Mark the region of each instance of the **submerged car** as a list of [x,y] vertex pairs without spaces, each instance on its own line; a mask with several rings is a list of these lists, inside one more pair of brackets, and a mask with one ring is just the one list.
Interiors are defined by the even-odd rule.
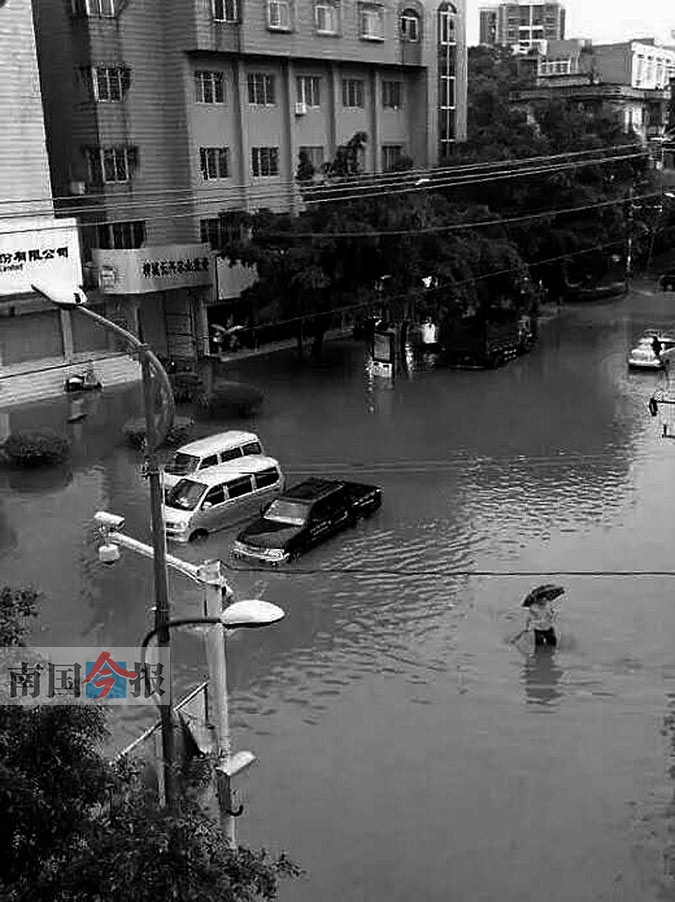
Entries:
[[[628,366],[633,369],[654,370],[661,370],[664,366],[664,362],[660,355],[664,352],[675,348],[675,336],[654,330],[650,330],[642,336],[637,346],[631,350],[628,360]],[[655,338],[659,340],[661,347],[659,355],[655,354],[654,343]]]
[[382,494],[378,487],[345,481],[311,478],[287,490],[264,509],[261,517],[250,524],[238,535],[233,547],[234,556],[275,564],[285,563],[345,528],[370,515],[381,506]]

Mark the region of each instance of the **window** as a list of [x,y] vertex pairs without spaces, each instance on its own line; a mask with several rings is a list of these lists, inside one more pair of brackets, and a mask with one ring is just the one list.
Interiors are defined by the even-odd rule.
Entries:
[[98,185],[104,183],[125,182],[130,180],[137,166],[137,148],[117,147],[104,147],[102,148],[92,148],[88,150],[89,178],[91,183]]
[[221,462],[225,463],[232,460],[240,458],[242,456],[240,448],[233,448],[228,450],[221,453],[220,458]]
[[[200,220],[200,243],[209,244],[213,250],[218,250],[237,241],[243,240],[243,231],[240,224],[234,224],[224,217],[215,217]],[[223,461],[233,459],[228,456],[224,456],[229,452],[224,452]],[[240,456],[237,449],[234,457]]]
[[248,100],[250,104],[263,105],[275,105],[275,85],[274,76],[262,73],[250,73],[248,76]]
[[239,16],[238,0],[212,0],[212,16],[215,21],[224,22],[238,22]]
[[227,483],[227,487],[229,499],[233,499],[241,497],[252,492],[252,481],[250,476],[244,476],[230,481]]
[[116,13],[116,4],[117,0],[71,0],[71,10],[73,15],[106,18],[114,18]]
[[384,36],[383,31],[383,7],[376,5],[360,4],[358,9],[359,23],[359,35],[361,39],[370,40],[383,40]]
[[220,179],[228,178],[229,174],[229,148],[224,147],[216,148],[206,148],[202,147],[200,150],[200,165],[202,176],[204,180]]
[[403,156],[403,149],[402,145],[382,145],[382,169],[386,172],[394,169]]
[[225,499],[224,488],[221,484],[212,488],[207,492],[202,503],[202,508],[206,508],[208,506],[212,506],[224,503]]
[[455,7],[451,3],[446,3],[439,9],[439,43],[442,45],[454,45],[456,42],[456,33],[455,29],[457,13]]
[[384,108],[399,109],[402,105],[402,83],[399,81],[382,81],[382,104]]
[[317,76],[297,76],[297,100],[306,104],[307,107],[320,107],[320,89],[321,79]]
[[286,30],[291,30],[291,8],[289,0],[267,0],[267,6],[268,26],[271,29]]
[[142,247],[146,240],[146,221],[134,221],[118,222],[98,225],[96,237],[98,247],[102,249],[136,249]]
[[130,70],[126,68],[100,66],[91,69],[91,86],[95,100],[101,102],[118,102],[122,100],[130,85]]
[[318,2],[315,7],[315,20],[317,33],[328,34],[334,35],[339,33],[339,10],[336,3],[325,2]]
[[218,465],[218,454],[213,454],[215,455],[210,455],[202,459],[198,469],[201,470]]
[[364,108],[364,81],[360,79],[342,79],[342,91],[343,107]]
[[254,177],[266,177],[277,176],[279,173],[279,149],[276,147],[254,147],[252,150],[252,171]]
[[195,71],[195,81],[196,101],[200,103],[213,104],[220,104],[224,103],[224,80],[222,72],[214,71]]
[[299,149],[299,155],[305,154],[307,159],[316,171],[320,170],[324,162],[324,150],[323,146],[301,146]]
[[242,449],[244,455],[260,455],[263,453],[259,442],[255,441],[254,442],[250,442],[244,445]]
[[420,38],[420,18],[416,11],[412,9],[406,9],[401,13],[400,20],[400,34],[402,40],[412,42],[418,42]]
[[270,468],[255,474],[256,489],[260,489],[274,485],[279,481],[280,477],[279,472],[274,468]]
[[444,75],[440,77],[440,99],[439,103],[441,109],[454,109],[455,105],[455,80],[454,76],[446,76]]

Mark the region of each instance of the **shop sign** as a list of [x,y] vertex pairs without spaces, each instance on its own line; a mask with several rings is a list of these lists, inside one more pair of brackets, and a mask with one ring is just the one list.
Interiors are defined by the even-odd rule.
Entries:
[[9,220],[0,224],[0,296],[31,293],[32,282],[79,286],[82,282],[82,276],[78,234],[75,220],[33,219]]
[[159,246],[129,250],[92,250],[92,258],[98,277],[99,287],[102,293],[117,294],[138,294],[212,284],[213,255],[207,244]]

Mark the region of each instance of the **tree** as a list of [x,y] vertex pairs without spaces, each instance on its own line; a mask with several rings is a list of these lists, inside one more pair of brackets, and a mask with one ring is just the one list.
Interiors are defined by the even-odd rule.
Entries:
[[[152,902],[179,899],[183,902],[249,902],[276,899],[279,878],[298,875],[300,869],[283,854],[274,859],[263,851],[228,848],[218,827],[190,800],[182,798],[172,811],[160,809],[144,787],[139,771],[128,765],[114,766],[102,755],[101,744],[108,732],[103,707],[66,705],[34,707],[0,706],[0,824],[0,898],[5,902]],[[38,596],[32,589],[0,588],[0,644],[21,647],[28,639],[30,618],[36,615]]]

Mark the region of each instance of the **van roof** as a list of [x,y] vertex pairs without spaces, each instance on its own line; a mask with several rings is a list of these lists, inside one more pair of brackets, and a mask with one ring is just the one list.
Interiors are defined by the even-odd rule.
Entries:
[[249,455],[205,469],[197,474],[192,474],[182,478],[210,486],[234,477],[252,474],[274,467],[280,470],[278,460],[262,455]]
[[255,433],[236,430],[232,430],[206,437],[187,444],[177,449],[176,453],[197,454],[201,454],[224,449],[248,442],[255,441],[259,441],[259,437]]

